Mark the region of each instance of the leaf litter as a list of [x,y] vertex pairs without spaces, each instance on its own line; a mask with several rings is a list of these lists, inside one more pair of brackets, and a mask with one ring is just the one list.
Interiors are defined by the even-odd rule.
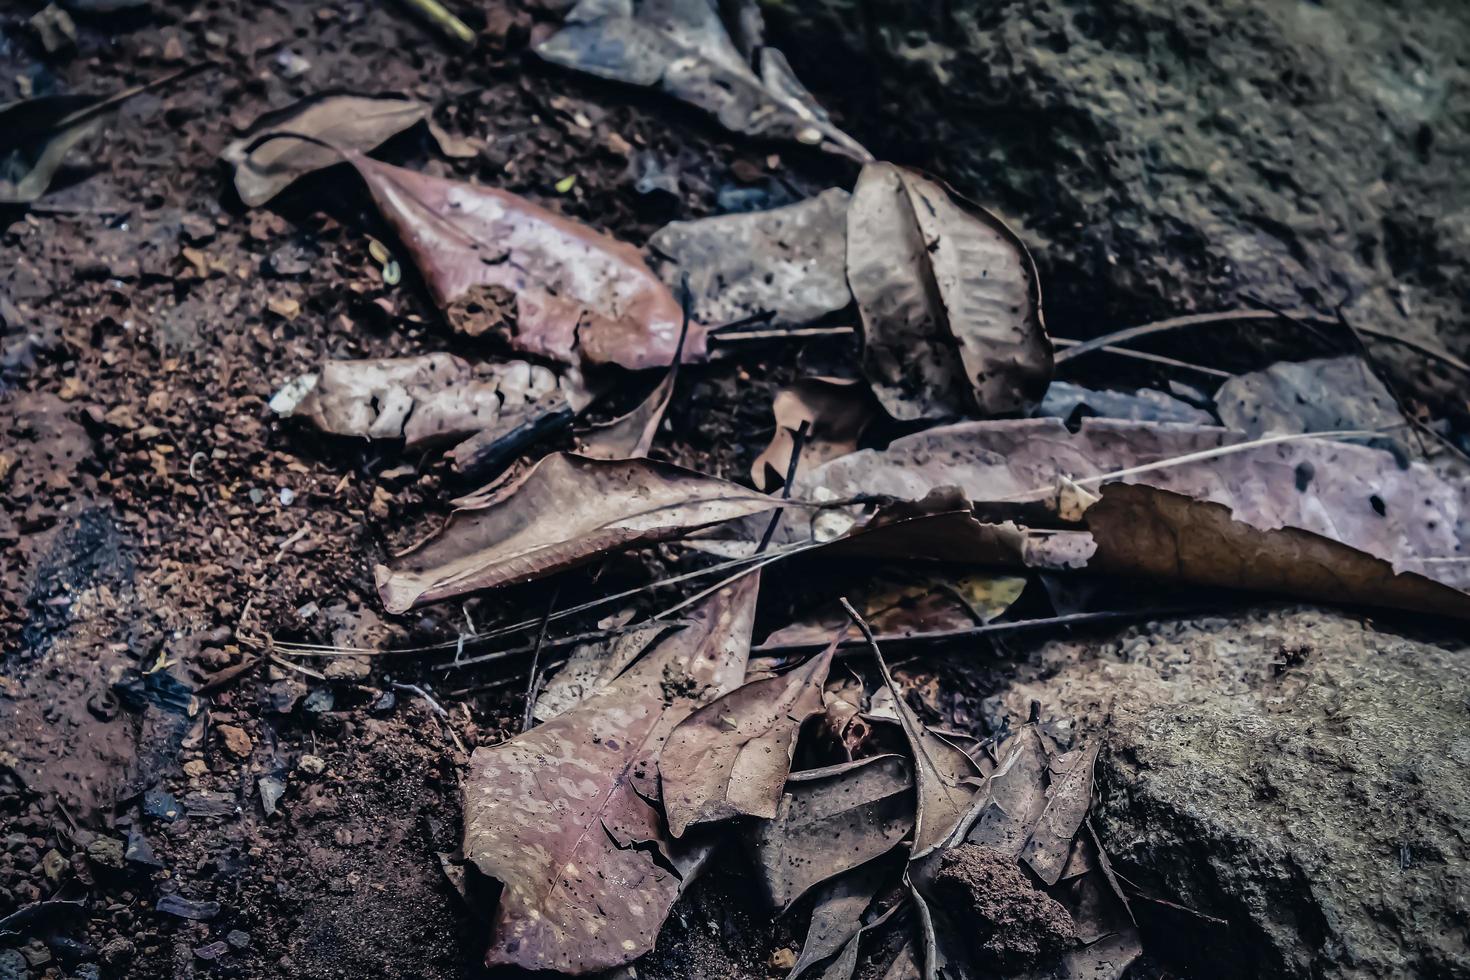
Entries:
[[[745,555],[509,626],[460,634],[452,668],[500,660],[517,649],[461,658],[463,644],[536,629],[524,733],[474,750],[464,785],[464,861],[500,886],[485,963],[580,974],[623,968],[651,950],[674,903],[721,843],[740,841],[771,909],[811,913],[790,977],[852,978],[864,945],[885,934],[886,977],[1120,977],[1141,951],[1137,928],[1089,816],[1101,743],[1030,725],[983,743],[926,725],[884,659],[874,627],[885,637],[964,636],[1014,620],[1038,569],[1126,576],[1466,616],[1465,480],[1447,468],[1341,440],[1377,438],[1406,422],[1365,362],[1350,359],[1277,365],[1226,381],[1212,402],[1203,395],[1092,390],[1055,381],[1038,275],[1025,244],[996,216],[918,171],[876,161],[836,126],[764,40],[756,5],[695,0],[582,0],[537,50],[547,61],[668,93],[711,112],[733,131],[821,146],[865,164],[851,192],[836,187],[784,208],[670,223],[643,250],[505,190],[409,170],[366,156],[421,123],[451,158],[475,145],[432,128],[431,107],[409,97],[321,93],[264,118],[225,151],[242,202],[260,207],[307,173],[344,163],[356,171],[448,325],[461,336],[498,341],[499,354],[475,362],[451,353],[326,362],[279,390],[270,407],[337,435],[422,445],[463,440],[454,462],[505,453],[506,473],[462,498],[440,531],[374,571],[383,605],[392,614],[555,576],[557,596],[568,571],[636,549],[663,562],[691,555],[674,547],[714,528],[770,527]],[[763,342],[819,335],[857,341],[862,381],[800,371],[774,396],[772,437],[749,471],[756,489],[648,456],[677,395],[680,367],[699,364],[742,322]],[[749,659],[756,616],[763,568],[807,551],[850,566],[856,600],[802,615],[774,608],[766,646],[821,649],[813,655]],[[544,419],[566,420],[635,371],[665,373],[631,413],[579,434],[581,454],[542,451]],[[631,624],[632,608],[583,635],[547,637],[552,621],[712,572],[731,573]],[[63,113],[24,192],[40,194],[76,133]],[[544,645],[573,646],[563,666],[538,687]],[[1072,345],[1061,361],[1147,331]],[[281,644],[280,658],[348,652]],[[869,654],[882,686],[847,667]],[[448,715],[422,686],[395,684],[423,696],[441,719]],[[840,324],[849,309],[861,326],[855,339]],[[671,286],[687,280],[691,297],[681,305]]]

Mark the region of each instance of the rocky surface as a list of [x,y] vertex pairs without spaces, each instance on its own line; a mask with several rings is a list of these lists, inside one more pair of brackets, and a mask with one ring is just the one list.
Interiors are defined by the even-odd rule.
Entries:
[[1063,337],[1098,332],[1148,318],[1240,306],[1247,294],[1284,306],[1342,304],[1355,322],[1426,338],[1447,330],[1464,343],[1470,262],[1470,185],[1461,179],[1470,150],[1470,5],[1377,3],[1371,0],[962,0],[953,3],[765,0],[766,15],[802,76],[828,91],[849,93],[851,128],[878,156],[927,166],[1016,222],[1042,268],[1050,323]]
[[1139,627],[1110,644],[1055,642],[1042,647],[1035,676],[987,703],[991,724],[1023,722],[1036,700],[1043,720],[1077,719],[1084,730],[1104,732],[1108,745],[1099,763],[1097,829],[1132,894],[1148,948],[1179,959],[1197,976],[1363,978],[1463,976],[1469,950],[1465,927],[1470,908],[1470,733],[1470,650],[1411,639],[1329,612],[1298,609]]

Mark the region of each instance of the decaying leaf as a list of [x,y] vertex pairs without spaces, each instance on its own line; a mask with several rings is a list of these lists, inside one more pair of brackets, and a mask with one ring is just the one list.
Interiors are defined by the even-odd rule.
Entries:
[[46,192],[70,151],[100,130],[106,114],[141,93],[159,88],[204,70],[208,65],[195,65],[143,84],[108,95],[50,95],[0,105],[0,204],[23,205],[36,201]]
[[619,633],[608,639],[576,645],[560,670],[550,677],[538,696],[533,713],[533,718],[539,722],[549,721],[602,690],[616,678],[653,643],[674,627],[671,623],[650,622]]
[[671,95],[714,114],[726,128],[743,133],[822,146],[863,162],[872,158],[862,146],[831,123],[830,118],[795,77],[781,52],[761,46],[759,14],[751,4],[746,10],[755,16],[737,23],[738,48],[720,17],[720,5],[706,0],[581,0],[568,14],[562,30],[536,47],[537,53],[548,61],[609,79],[641,86],[657,85]]
[[441,534],[374,571],[385,609],[395,613],[476,590],[530,580],[578,565],[614,550],[674,538],[706,526],[772,509],[778,502],[730,483],[667,464],[643,460],[601,461],[558,452],[540,461],[524,477],[453,515]]
[[790,774],[775,819],[756,823],[749,834],[770,904],[784,909],[815,885],[857,867],[891,850],[908,834],[914,822],[913,782],[909,762],[900,756],[888,755]]
[[[1354,355],[1294,362],[1280,362],[1258,372],[1240,375],[1224,382],[1214,396],[1222,422],[1252,438],[1273,433],[1294,433],[1387,428],[1404,425],[1404,418],[1391,393],[1363,359]],[[1386,447],[1395,444],[1391,435],[1380,441]]]
[[1165,579],[1295,596],[1329,602],[1345,602],[1412,610],[1470,619],[1470,594],[1425,575],[1464,578],[1464,569],[1425,565],[1426,575],[1395,569],[1404,563],[1385,560],[1320,534],[1295,527],[1262,528],[1239,509],[1153,487],[1118,483],[1102,486],[1101,500],[1083,515],[1097,550],[1087,567],[1103,571],[1120,571]]
[[1031,257],[1019,239],[996,216],[962,199],[940,183],[889,163],[872,163],[863,168],[848,211],[847,269],[864,328],[864,369],[886,411],[901,421],[1028,412],[1044,394],[1052,372],[1052,346],[1043,326],[1039,283]]
[[344,162],[344,152],[366,153],[430,117],[429,107],[416,99],[393,95],[365,95],[329,92],[310,96],[284,108],[261,115],[244,136],[229,143],[219,157],[234,168],[234,184],[242,202],[252,208],[268,202],[302,176]]
[[898,901],[867,922],[860,921],[852,923],[856,930],[847,939],[836,956],[824,967],[819,980],[851,980],[856,968],[861,948],[862,941],[866,934],[880,929],[898,913],[908,906],[906,901]]
[[752,681],[695,711],[674,730],[660,758],[659,769],[666,815],[672,836],[682,837],[689,826],[740,816],[775,818],[794,752],[797,733],[806,719],[823,711],[823,687],[836,646],[835,642],[822,653],[788,674]]
[[[631,411],[607,423],[590,427],[577,435],[578,450],[582,455],[602,459],[624,459],[645,457],[651,448],[674,394],[683,357],[681,341],[664,376],[651,392]],[[686,340],[691,321],[686,311],[684,328]]]
[[[1004,612],[1019,597],[1027,581],[1021,576],[953,572],[941,573],[917,570],[887,569],[862,587],[848,594],[876,634],[919,634],[981,625]],[[769,634],[766,644],[808,643],[825,640],[841,629],[847,637],[859,635],[855,627],[848,627],[848,616],[838,601],[823,604],[792,623]]]
[[802,378],[777,393],[772,405],[776,426],[771,442],[752,464],[751,473],[754,484],[762,490],[770,490],[785,478],[795,446],[794,434],[805,421],[809,430],[802,444],[800,463],[808,469],[856,451],[863,433],[878,416],[880,410],[868,386],[854,380],[823,377]]
[[[1038,924],[1053,944],[1052,962],[1041,962],[1020,974],[1030,980],[1117,980],[1140,951],[1136,926],[1086,819],[1091,800],[1092,773],[1099,746],[1087,743],[1064,753],[1036,726],[1028,724],[997,746],[998,765],[985,781],[970,810],[947,839],[924,860],[910,866],[915,897],[920,903],[926,977],[969,977],[993,974],[998,967],[1006,976],[1019,975],[1002,962],[1010,955],[1003,936],[987,936],[984,923],[968,921],[963,914],[964,890],[974,883],[993,887],[995,874],[980,866],[987,862],[1023,862],[1041,880],[1045,897],[1034,892],[1023,876],[1009,871],[1021,905],[1036,910]],[[948,912],[933,905],[940,892]],[[963,872],[966,863],[977,869]],[[960,866],[958,876],[950,863]]]
[[585,406],[587,395],[573,379],[561,378],[543,366],[517,360],[475,368],[454,354],[438,353],[414,357],[327,361],[318,371],[290,381],[271,399],[270,406],[278,415],[306,417],[322,432],[376,439],[404,439],[409,448],[433,441],[457,440],[479,432],[506,432],[540,414]]
[[650,250],[671,260],[659,270],[672,288],[686,275],[691,289],[694,319],[706,324],[719,325],[762,316],[772,326],[799,326],[846,307],[852,302],[845,271],[846,216],[849,193],[833,187],[805,201],[767,211],[724,215],[692,221],[677,221],[665,226],[648,241]]
[[820,886],[815,895],[812,914],[798,959],[788,975],[788,980],[795,980],[816,964],[837,954],[861,930],[863,913],[869,908],[892,869],[881,860],[875,860],[836,877]]
[[465,788],[465,857],[483,873],[503,883],[486,963],[579,974],[619,966],[650,950],[679,890],[681,856],[666,836],[657,803],[656,759],[668,734],[695,708],[739,684],[744,674],[758,583],[755,573],[715,593],[689,612],[690,626],[663,639],[608,686],[560,716],[509,741],[475,750]]
[[[1133,470],[1107,479],[1104,489],[1116,482],[1151,486],[1229,508],[1228,517],[1265,533],[1287,528],[1305,531],[1390,562],[1394,570],[1416,573],[1459,589],[1470,585],[1470,562],[1464,561],[1470,525],[1470,481],[1443,477],[1423,463],[1402,464],[1393,454],[1364,446],[1313,438],[1277,441],[1219,453],[1244,441],[1242,434],[1227,429],[1089,419],[1073,434],[1056,420],[1030,420],[959,423],[896,440],[885,452],[862,450],[798,476],[796,494],[810,497],[818,488],[837,498],[867,491],[913,501],[939,487],[954,487],[975,503],[1049,501],[1054,508],[1075,500],[1068,483],[1097,493],[1100,476]],[[1292,585],[1295,575],[1278,563],[1279,578],[1269,588],[1308,595]],[[1152,572],[1177,578],[1177,570],[1159,558],[1147,564]],[[1311,577],[1323,585],[1320,570]]]
[[[649,270],[638,250],[601,232],[561,216],[509,192],[425,175],[354,155],[350,159],[367,184],[383,216],[402,240],[437,303],[455,329],[475,336],[510,323],[508,342],[520,351],[565,362],[612,363],[634,370],[670,364],[680,341],[683,311],[670,290]],[[704,331],[692,326],[684,345],[684,360],[700,360],[707,352]]]
[[961,749],[931,731],[919,719],[900,692],[870,631],[860,618],[854,615],[868,638],[886,684],[894,696],[894,706],[912,752],[917,796],[917,809],[911,853],[912,859],[922,858],[945,840],[969,809],[981,772],[975,761]]
[[1156,389],[1145,388],[1130,392],[1107,390],[1093,390],[1063,381],[1052,381],[1036,411],[1035,415],[1070,421],[1076,416],[1097,416],[1107,418],[1156,422],[1174,422],[1195,425],[1214,425],[1215,419],[1210,413]]

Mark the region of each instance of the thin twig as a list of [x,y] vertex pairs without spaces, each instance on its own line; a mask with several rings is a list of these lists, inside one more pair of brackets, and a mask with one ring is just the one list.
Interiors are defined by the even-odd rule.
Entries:
[[562,586],[558,583],[548,603],[533,650],[528,679],[521,731],[529,730],[533,721],[533,711],[540,684],[540,655],[545,642],[548,626]]
[[436,715],[442,718],[448,718],[448,712],[420,685],[392,682],[392,686],[397,689],[406,691],[416,694],[424,700]]
[[[798,466],[801,453],[810,430],[810,420],[803,419],[793,434],[791,456],[786,470],[782,492],[782,499],[789,499]],[[770,542],[784,513],[784,508],[778,507],[771,516],[756,550],[756,554],[764,553]]]
[[[477,642],[497,638],[538,627],[540,617],[443,642],[385,650],[381,649],[321,644],[308,644],[270,640],[274,648],[295,655],[328,656],[379,656],[406,655],[456,649],[460,642]],[[669,577],[596,599],[557,612],[550,619],[557,620],[656,589],[721,572],[740,566],[757,563],[762,565],[824,546],[827,542],[803,542],[773,550],[764,556],[753,554]],[[472,663],[477,661],[473,658],[461,663]]]
[[437,0],[400,0],[404,5],[417,14],[451,41],[467,47],[473,47],[476,41],[476,33]]
[[[1188,370],[1223,379],[1235,377],[1231,372],[1192,363],[1161,355],[1110,345],[1098,348],[1101,352],[1176,368]],[[1059,348],[1070,348],[1080,346],[1083,341],[1053,337],[1053,344]]]
[[[1041,618],[984,624],[960,629],[915,633],[886,634],[875,636],[875,640],[890,646],[901,645],[940,644],[981,636],[1053,627],[1201,612],[1199,608],[1179,607],[1132,610],[1113,610],[1077,613]],[[808,652],[825,648],[827,641],[797,641],[760,644],[751,647],[751,654],[767,656]],[[866,638],[846,637],[838,643],[839,654],[852,648],[869,646]]]
[[[1119,330],[1085,342],[1057,353],[1055,363],[1059,364],[1088,353],[1137,338],[1180,328],[1216,323],[1247,322],[1269,322],[1278,319],[1278,314],[1257,310],[1238,310],[1216,313],[1184,316]],[[1413,349],[1427,357],[1437,360],[1470,375],[1470,365],[1446,350],[1381,329],[1361,326],[1356,328],[1366,335]],[[1292,311],[1292,315],[1300,320],[1329,325],[1337,324],[1335,320],[1310,311],[1302,312]]]
[[847,326],[788,329],[776,329],[745,331],[729,331],[712,335],[708,338],[710,343],[729,343],[766,340],[782,340],[826,336],[843,336],[855,334],[855,328]]

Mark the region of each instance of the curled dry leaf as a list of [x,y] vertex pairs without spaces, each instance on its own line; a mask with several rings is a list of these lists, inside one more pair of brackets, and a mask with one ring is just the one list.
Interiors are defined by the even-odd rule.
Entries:
[[[344,162],[344,152],[366,153],[429,118],[429,107],[416,99],[392,95],[366,95],[332,92],[310,96],[282,109],[259,116],[246,135],[229,143],[219,157],[234,168],[234,183],[241,201],[251,208],[264,205],[302,176]],[[311,137],[316,143],[295,136]]]
[[328,361],[315,373],[303,375],[283,386],[271,400],[270,408],[279,415],[306,417],[319,429],[332,434],[381,439],[404,439],[409,448],[433,441],[457,440],[481,432],[505,433],[539,415],[584,406],[588,395],[572,380],[561,378],[545,367],[518,360],[476,368],[455,355],[438,353],[414,357]]
[[374,571],[385,608],[394,613],[473,591],[542,577],[577,565],[617,549],[674,538],[703,527],[772,509],[778,502],[731,483],[668,464],[644,460],[598,461],[559,452],[540,461],[524,477],[469,507],[456,511],[438,536]]
[[741,17],[734,26],[739,48],[720,17],[720,5],[706,0],[581,0],[568,14],[563,29],[536,47],[537,54],[548,61],[602,77],[639,86],[658,86],[671,95],[714,114],[724,127],[738,132],[817,145],[862,161],[872,158],[855,140],[840,130],[796,78],[779,50],[761,46],[759,15],[752,5],[742,8],[755,17]]
[[805,421],[808,425],[808,434],[803,442],[800,462],[809,469],[856,451],[863,433],[878,416],[880,409],[867,386],[855,380],[821,377],[802,378],[777,393],[773,405],[776,427],[772,440],[752,464],[751,473],[755,485],[762,490],[770,490],[785,478],[795,446],[794,434]]
[[532,716],[539,722],[549,721],[602,690],[615,679],[652,644],[674,627],[671,623],[651,622],[628,629],[610,638],[574,646],[565,664],[547,682],[538,696]]
[[890,906],[868,922],[855,922],[856,929],[842,946],[838,954],[824,967],[819,980],[851,980],[857,966],[862,941],[865,935],[880,929],[907,905],[907,901],[899,901]]
[[[361,174],[383,216],[398,234],[433,296],[454,328],[474,336],[509,325],[507,340],[516,350],[569,363],[617,364],[633,370],[670,364],[680,342],[683,311],[670,290],[651,272],[636,248],[505,191],[434,177],[353,155],[348,158]],[[684,344],[684,360],[699,360],[707,354],[704,331],[693,325]]]
[[475,750],[464,791],[464,854],[481,872],[503,883],[486,963],[579,974],[617,967],[649,951],[679,891],[681,878],[700,849],[681,851],[667,838],[659,809],[655,766],[663,742],[678,723],[701,704],[735,687],[744,675],[759,575],[750,575],[711,595],[688,614],[692,625],[665,638],[603,690],[549,722],[501,744]]
[[775,819],[756,823],[748,833],[766,892],[772,905],[784,909],[818,883],[857,867],[893,849],[908,833],[914,822],[913,784],[910,766],[902,756],[888,755],[790,774]]
[[864,341],[863,367],[886,411],[901,420],[1028,412],[1044,394],[1052,372],[1052,346],[1043,326],[1039,283],[1031,257],[1019,239],[996,216],[962,199],[940,183],[889,163],[873,163],[863,168],[848,211],[847,274],[861,316]]
[[666,282],[673,288],[686,276],[691,290],[694,317],[705,324],[720,325],[763,316],[772,326],[799,326],[845,308],[852,302],[845,271],[845,242],[848,193],[833,187],[805,201],[772,210],[673,222],[656,232],[649,241],[649,250],[670,260],[659,269]]
[[697,710],[674,730],[660,758],[659,769],[666,815],[672,835],[680,838],[690,826],[741,816],[774,818],[794,753],[797,733],[806,719],[823,711],[823,687],[836,646],[835,642],[822,653],[788,674],[752,681]]
[[[1120,484],[1103,485],[1100,501],[1088,509],[1083,518],[1097,548],[1087,567],[1145,575],[1162,579],[1288,595],[1329,602],[1346,602],[1419,611],[1465,619],[1470,617],[1470,594],[1415,572],[1395,570],[1402,563],[1385,560],[1325,536],[1299,528],[1281,527],[1265,530],[1230,507],[1149,486]],[[1450,573],[1463,582],[1463,569]]]

